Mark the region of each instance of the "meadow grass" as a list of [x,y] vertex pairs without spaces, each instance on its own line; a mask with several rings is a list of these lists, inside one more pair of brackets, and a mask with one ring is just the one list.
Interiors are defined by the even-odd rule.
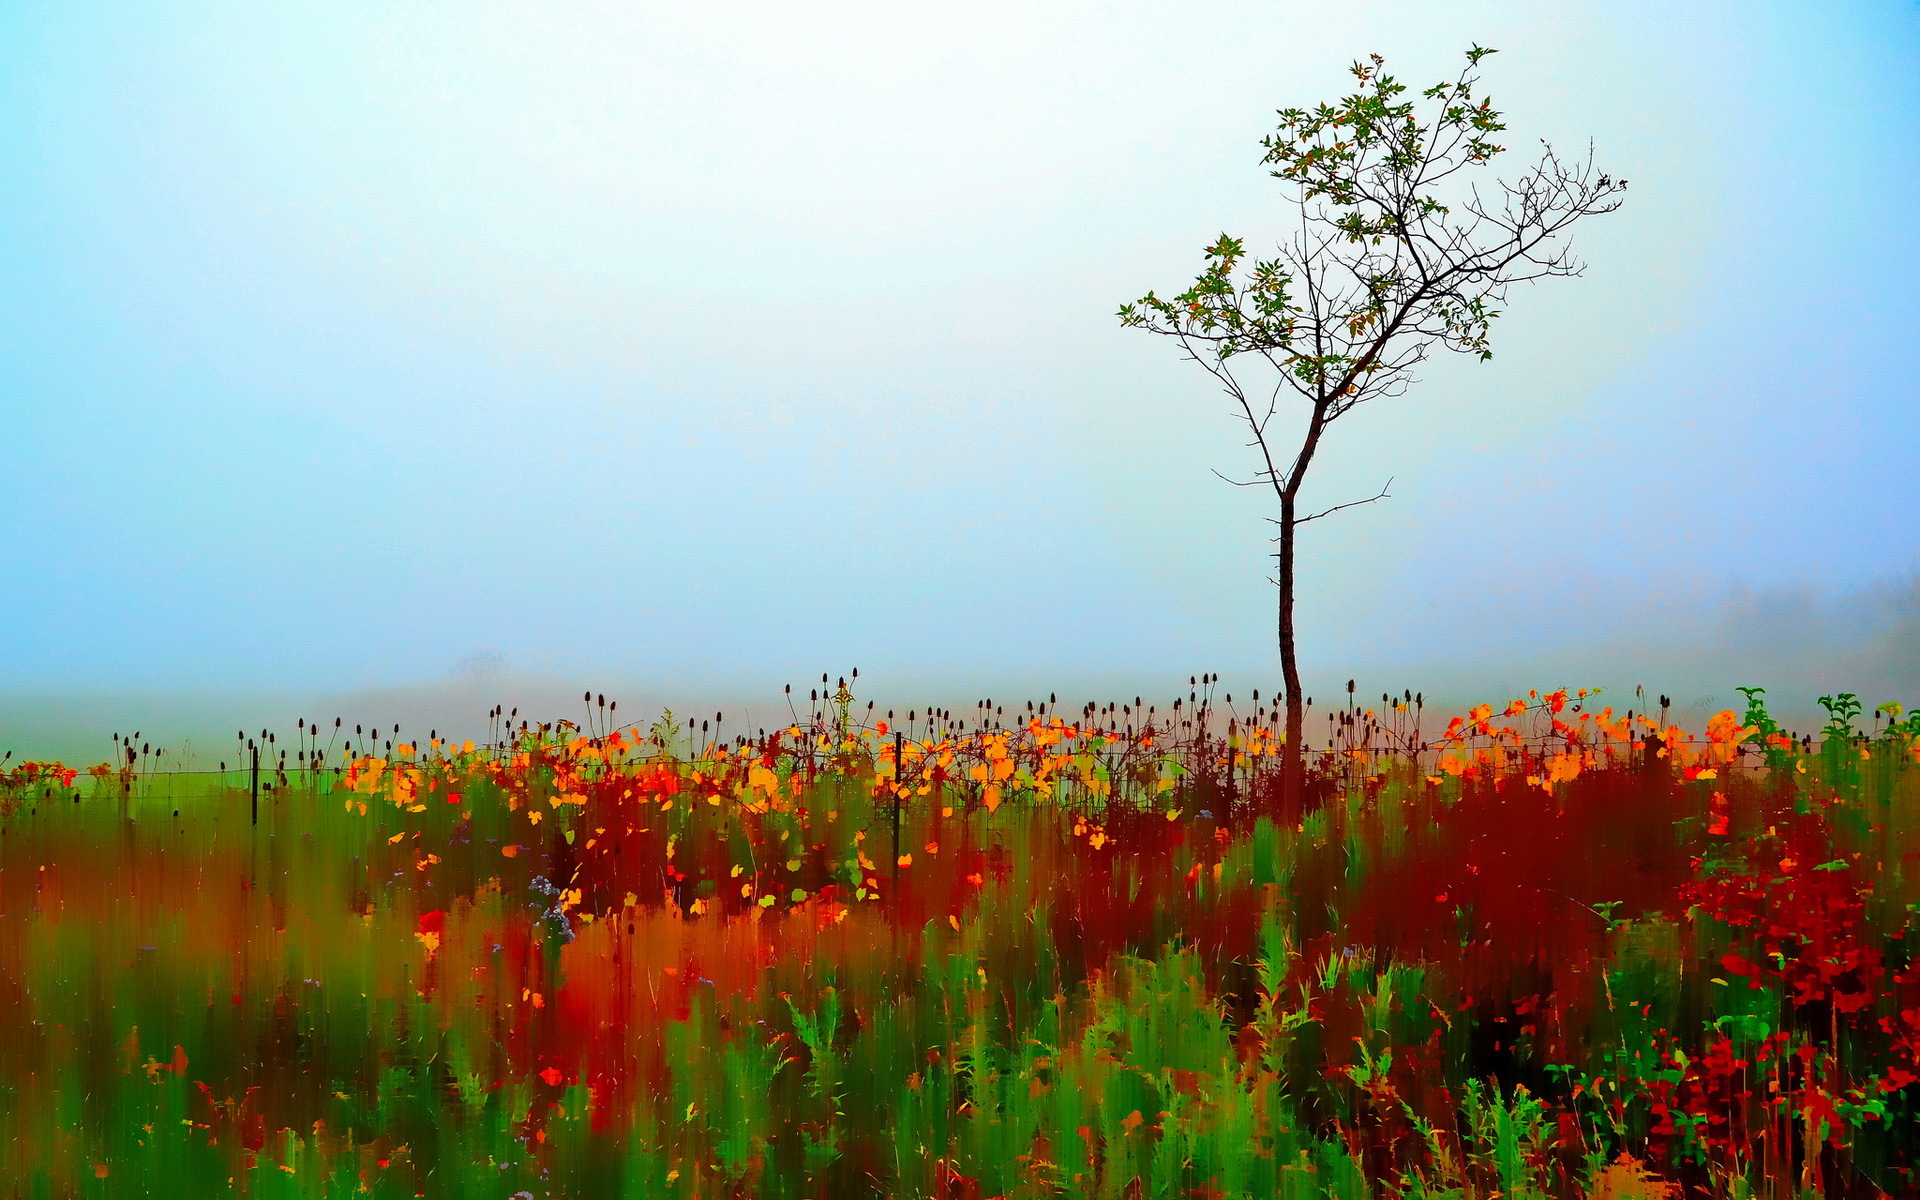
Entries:
[[134,751],[85,775],[34,763],[6,774],[0,816],[0,1176],[7,1196],[1262,1197],[1864,1196],[1911,1193],[1920,1079],[1920,972],[1906,946],[1920,885],[1920,755],[1912,722],[1861,735],[1838,715],[1818,746],[1772,728],[1760,701],[1694,735],[1563,691],[1475,710],[1423,741],[1406,700],[1336,715],[1308,797],[1283,799],[1265,710],[1225,722],[1217,709],[1003,713],[968,731],[945,713],[898,728],[854,717],[845,688],[785,731],[692,749],[681,728],[501,727],[488,746],[301,740],[291,767],[269,764],[256,825],[248,775],[162,772]]

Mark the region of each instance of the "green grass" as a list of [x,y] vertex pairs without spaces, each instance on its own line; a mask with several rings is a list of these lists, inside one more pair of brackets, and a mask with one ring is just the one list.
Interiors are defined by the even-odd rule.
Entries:
[[[1489,730],[1431,750],[1323,758],[1317,806],[1289,812],[1244,741],[1167,740],[1147,754],[1118,732],[1039,746],[1028,729],[993,748],[955,737],[894,769],[889,738],[853,731],[687,763],[655,745],[530,736],[508,751],[397,757],[380,772],[290,772],[264,795],[256,828],[243,778],[109,771],[71,785],[12,776],[0,830],[0,1178],[7,1196],[1145,1197],[1654,1195],[1666,1183],[1713,1195],[1896,1194],[1911,1189],[1920,1049],[1920,973],[1905,950],[1920,885],[1920,774],[1904,732],[1700,772],[1739,741],[1700,742],[1660,760],[1622,740],[1563,783],[1539,782],[1554,746]],[[990,812],[971,768],[1005,758],[1005,795]],[[1453,774],[1438,758],[1498,745],[1507,761]],[[894,782],[906,785],[898,884],[891,859]]]

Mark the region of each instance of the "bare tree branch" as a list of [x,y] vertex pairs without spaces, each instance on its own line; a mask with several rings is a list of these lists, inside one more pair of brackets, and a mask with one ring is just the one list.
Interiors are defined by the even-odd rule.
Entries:
[[[1371,497],[1334,506],[1310,516],[1295,518],[1292,523],[1295,527],[1326,516],[1341,510],[1367,504],[1390,497],[1388,490],[1394,478],[1390,477],[1379,493]],[[1280,523],[1269,518],[1270,523]]]

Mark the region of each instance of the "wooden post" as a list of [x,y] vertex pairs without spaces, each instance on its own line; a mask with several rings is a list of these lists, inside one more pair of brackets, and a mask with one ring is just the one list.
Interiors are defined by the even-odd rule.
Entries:
[[902,796],[901,792],[904,784],[903,733],[895,732],[895,761],[894,800],[892,817],[893,867],[893,891],[897,903],[900,863],[900,828]]

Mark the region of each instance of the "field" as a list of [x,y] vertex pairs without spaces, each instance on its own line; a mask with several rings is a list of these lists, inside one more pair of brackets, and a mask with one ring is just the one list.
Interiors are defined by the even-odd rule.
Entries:
[[1691,732],[1560,690],[1428,727],[1413,696],[1352,703],[1325,721],[1308,797],[1282,801],[1271,712],[1231,709],[1198,682],[1185,703],[876,715],[841,687],[779,730],[723,741],[672,717],[645,731],[619,727],[602,701],[584,723],[525,724],[498,713],[486,745],[304,722],[249,772],[176,773],[135,742],[93,769],[13,765],[0,797],[0,1196],[743,1197],[1449,1197],[1864,1196],[1919,1194],[1920,968],[1907,947],[1920,883],[1920,724],[1889,705],[1865,731],[1848,696],[1817,740],[1775,729],[1759,697]]

